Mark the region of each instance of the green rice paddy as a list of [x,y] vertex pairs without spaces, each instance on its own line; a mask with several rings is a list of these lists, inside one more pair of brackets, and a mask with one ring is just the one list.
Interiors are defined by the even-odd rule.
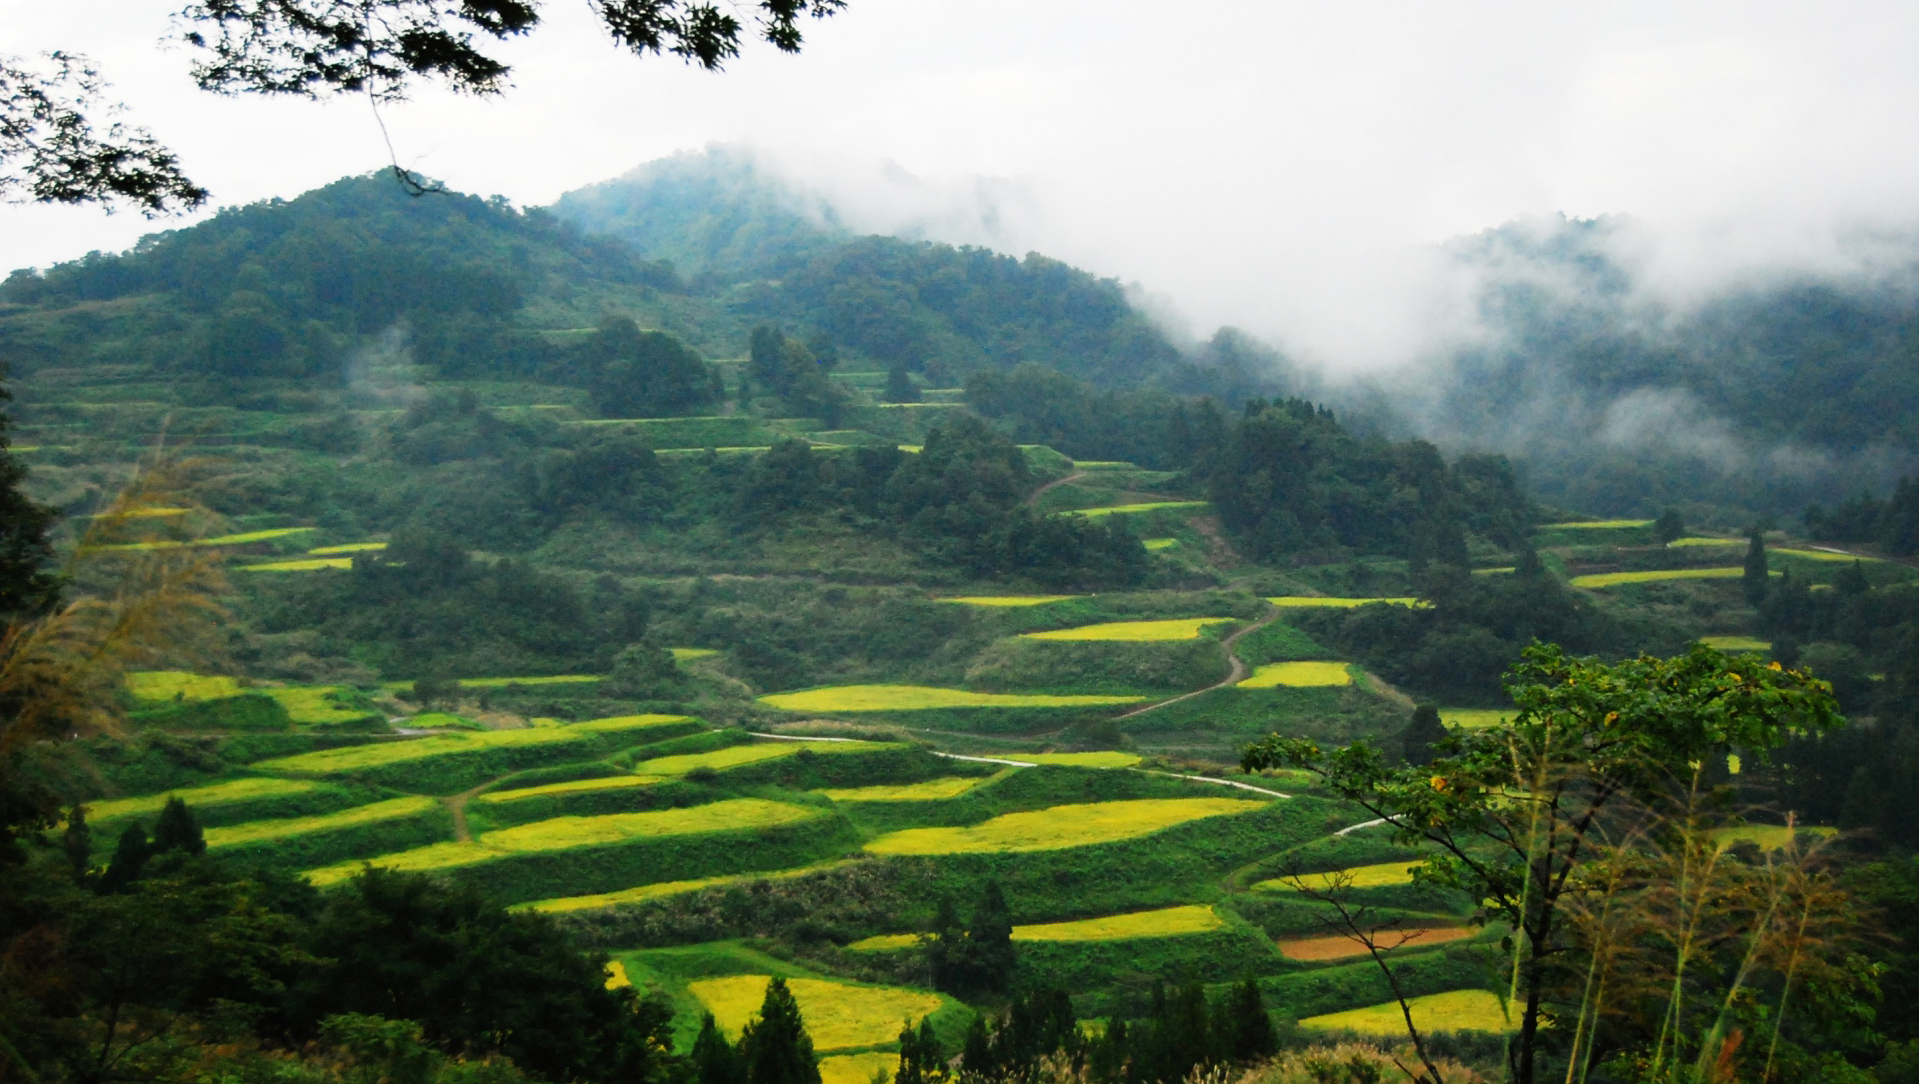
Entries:
[[1063,514],[1094,518],[1098,518],[1113,515],[1135,514],[1182,509],[1195,509],[1208,507],[1208,503],[1203,501],[1176,501],[1172,502],[1147,502],[1088,509],[1070,510]]
[[1653,525],[1653,520],[1634,520],[1616,519],[1614,520],[1567,522],[1540,525],[1538,530],[1615,530],[1647,527]]
[[1003,759],[1023,761],[1036,764],[1099,769],[1126,768],[1140,764],[1143,758],[1136,754],[1118,751],[1089,751],[1085,752],[1046,753],[1009,753],[989,754]]
[[1506,709],[1446,708],[1439,708],[1441,719],[1446,726],[1468,729],[1477,729],[1497,725],[1503,720],[1509,720],[1517,713]]
[[981,693],[958,689],[894,684],[838,686],[758,697],[758,701],[770,707],[799,712],[870,712],[960,708],[1068,707],[1136,703],[1148,698],[1140,696],[1010,694]]
[[1004,595],[1000,596],[972,596],[941,598],[934,601],[980,607],[997,608],[1023,607],[1041,605],[1081,597],[1074,595]]
[[825,789],[814,792],[836,801],[849,802],[881,802],[943,800],[958,797],[987,781],[979,777],[945,777],[912,784],[886,784],[858,787]]
[[602,778],[584,779],[499,791],[486,792],[477,796],[476,800],[483,803],[496,804],[538,797],[631,788],[653,785],[661,781],[656,777],[632,776],[614,776]]
[[1413,606],[1419,604],[1419,599],[1412,597],[1354,598],[1346,597],[1293,596],[1267,597],[1266,602],[1280,608],[1350,608],[1377,603]]
[[205,829],[204,836],[209,849],[236,846],[385,821],[414,817],[441,806],[436,799],[415,796],[392,799],[322,815],[253,821],[231,826]]
[[783,741],[732,746],[709,752],[666,756],[640,762],[632,768],[637,775],[664,777],[678,776],[702,769],[718,771],[750,764],[794,756],[803,751],[825,754],[840,754],[898,747],[884,743],[862,742],[826,742]]
[[212,676],[183,671],[134,671],[127,674],[128,690],[137,701],[169,701],[177,699],[187,701],[221,699],[239,695],[244,691],[237,679],[227,676]]
[[1748,636],[1734,635],[1702,636],[1698,642],[1721,651],[1734,652],[1768,652],[1772,646],[1770,642]]
[[245,801],[288,796],[313,791],[321,786],[319,782],[267,777],[239,779],[197,787],[179,789],[159,794],[100,801],[88,803],[86,807],[89,818],[99,821],[158,812],[170,797],[178,797],[195,808]]
[[259,762],[256,767],[273,770],[321,773],[349,772],[434,757],[492,749],[561,744],[588,740],[590,735],[570,727],[531,727],[523,729],[451,733],[402,741],[382,742],[312,752]]

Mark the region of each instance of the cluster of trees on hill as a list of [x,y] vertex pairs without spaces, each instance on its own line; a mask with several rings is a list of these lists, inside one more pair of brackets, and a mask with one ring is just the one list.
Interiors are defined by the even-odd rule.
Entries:
[[1809,537],[1821,541],[1876,545],[1895,555],[1912,556],[1919,553],[1919,478],[1902,478],[1888,500],[1881,500],[1865,493],[1830,510],[1816,504],[1807,507],[1803,517]]

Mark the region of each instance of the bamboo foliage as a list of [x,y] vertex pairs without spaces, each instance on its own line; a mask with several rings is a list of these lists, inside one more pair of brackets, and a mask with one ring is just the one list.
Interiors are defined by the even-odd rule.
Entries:
[[122,688],[127,669],[165,662],[188,666],[205,665],[218,656],[229,585],[219,559],[189,546],[139,547],[140,542],[169,541],[222,529],[219,518],[195,498],[214,468],[208,460],[172,458],[161,451],[145,464],[105,512],[90,518],[62,570],[68,597],[50,613],[11,622],[0,631],[0,771],[25,746],[34,742],[116,730],[123,717]]

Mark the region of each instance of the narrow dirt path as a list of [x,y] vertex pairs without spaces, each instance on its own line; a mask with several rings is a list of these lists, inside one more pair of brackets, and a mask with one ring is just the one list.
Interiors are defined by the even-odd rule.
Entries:
[[1024,502],[1028,506],[1034,506],[1044,494],[1053,489],[1082,479],[1087,476],[1087,472],[1081,471],[1076,471],[1068,475],[1043,485],[1031,493]]
[[471,835],[466,816],[466,806],[471,799],[502,782],[506,776],[485,782],[468,790],[444,799],[444,803],[452,818],[455,840],[459,842],[471,842]]
[[1279,608],[1269,604],[1267,612],[1252,624],[1235,632],[1223,642],[1232,668],[1228,676],[1216,684],[1142,707],[1115,717],[1119,720],[1127,719],[1199,696],[1205,693],[1237,684],[1245,679],[1251,672],[1247,664],[1239,658],[1235,650],[1236,644],[1242,637],[1266,627],[1279,618],[1281,612]]

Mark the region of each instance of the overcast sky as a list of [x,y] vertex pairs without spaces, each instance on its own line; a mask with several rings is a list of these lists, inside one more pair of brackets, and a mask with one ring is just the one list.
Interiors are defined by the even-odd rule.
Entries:
[[[1227,321],[1336,364],[1373,365],[1402,356],[1431,318],[1420,253],[1435,242],[1525,216],[1632,214],[1658,242],[1654,269],[1677,288],[1780,265],[1834,265],[1845,257],[1837,238],[1919,223],[1919,3],[1740,2],[1228,2],[1224,0],[854,0],[840,17],[812,25],[801,57],[756,47],[718,76],[616,51],[596,29],[583,0],[546,0],[544,27],[498,52],[516,66],[515,89],[494,101],[425,93],[386,115],[402,162],[464,190],[535,205],[657,157],[715,142],[750,144],[839,199],[855,222],[878,229],[929,219],[935,232],[1019,252],[1035,249],[1134,283],[1201,334]],[[59,48],[91,54],[131,109],[224,204],[288,195],[386,162],[379,131],[364,101],[224,100],[192,89],[185,49],[158,47],[179,0],[0,0],[0,51],[18,55]],[[89,209],[0,207],[0,270],[127,246],[153,224]],[[989,223],[975,213],[984,197],[997,211]]]

